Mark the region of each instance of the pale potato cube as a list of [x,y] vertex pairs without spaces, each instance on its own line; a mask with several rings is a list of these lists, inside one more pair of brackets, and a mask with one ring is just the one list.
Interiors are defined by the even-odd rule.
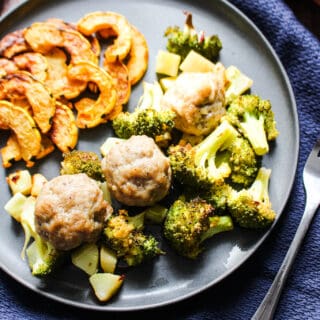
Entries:
[[20,222],[21,220],[21,215],[25,204],[27,199],[27,197],[20,192],[14,194],[5,205],[4,208],[16,221]]
[[32,175],[32,182],[31,195],[37,197],[39,194],[44,184],[48,181],[42,174],[38,173]]
[[182,62],[180,66],[180,70],[184,72],[211,72],[215,70],[215,64],[195,51],[191,50],[186,57]]
[[113,296],[117,293],[123,283],[124,277],[120,275],[116,275],[111,273],[97,273],[91,276],[90,275],[89,281],[93,289],[96,296],[99,300],[104,302],[107,301]]
[[163,96],[163,92],[161,86],[158,81],[154,81],[153,83],[145,82],[143,82],[143,94],[140,98],[138,102],[138,106],[136,106],[140,109],[145,109],[152,108],[158,111],[162,110],[161,109],[161,100]]
[[117,261],[117,257],[115,253],[115,252],[103,245],[100,249],[100,265],[102,269],[105,273],[114,273],[116,267]]
[[175,79],[176,81],[177,77],[165,77],[160,79],[160,84],[163,90],[164,91],[166,91],[175,83]]
[[92,275],[97,272],[98,268],[99,258],[99,252],[98,248],[96,244],[84,244],[71,253],[71,259],[73,264],[85,272],[89,275]]
[[13,194],[15,194],[19,192],[25,195],[30,195],[31,190],[32,186],[32,180],[30,172],[27,170],[19,170],[10,174],[9,174],[6,180]]
[[100,147],[100,152],[102,156],[106,156],[107,154],[114,145],[124,140],[124,139],[119,138],[115,137],[108,137],[105,141]]
[[225,93],[227,103],[229,103],[237,97],[244,93],[245,92],[250,89],[253,83],[253,80],[244,74],[236,67],[231,65],[227,68],[225,72],[226,78],[229,83]]
[[159,50],[156,59],[156,73],[162,74],[170,76],[177,76],[179,70],[179,66],[181,61],[181,56],[167,51]]

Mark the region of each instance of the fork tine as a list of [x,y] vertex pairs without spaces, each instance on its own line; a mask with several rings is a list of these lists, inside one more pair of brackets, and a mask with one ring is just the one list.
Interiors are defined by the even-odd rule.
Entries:
[[320,160],[320,139],[318,139],[315,144],[308,158],[308,160],[319,158]]

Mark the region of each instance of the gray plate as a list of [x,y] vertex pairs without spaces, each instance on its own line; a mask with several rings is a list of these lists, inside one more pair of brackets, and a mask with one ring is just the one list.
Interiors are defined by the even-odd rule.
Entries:
[[[274,110],[280,134],[269,155],[264,158],[264,165],[273,169],[270,185],[270,196],[275,210],[278,214],[278,219],[288,199],[294,179],[297,164],[298,148],[298,122],[294,97],[286,73],[270,45],[253,24],[240,12],[226,1],[218,0],[214,1],[134,0],[113,1],[109,0],[85,0],[41,1],[26,2],[1,20],[0,27],[1,37],[8,32],[51,17],[56,17],[75,22],[86,13],[98,10],[111,10],[123,14],[145,34],[149,45],[150,53],[149,69],[144,80],[151,82],[155,79],[155,57],[158,50],[165,48],[164,29],[170,25],[182,25],[184,21],[183,9],[193,12],[195,26],[208,32],[219,34],[223,44],[220,61],[227,66],[232,64],[237,66],[254,80],[253,92],[271,100]],[[69,264],[46,280],[39,280],[31,275],[26,262],[21,260],[20,253],[24,239],[21,227],[17,224],[1,209],[0,222],[0,267],[23,285],[43,295],[58,301],[81,308],[115,311],[137,310],[161,306],[179,301],[196,294],[221,281],[241,265],[260,246],[272,229],[265,232],[250,232],[237,229],[233,232],[219,235],[207,242],[207,250],[195,261],[189,261],[177,256],[163,243],[163,247],[168,253],[149,264],[129,270],[122,270],[127,277],[118,295],[107,304],[99,304],[93,294],[86,275]],[[99,145],[111,134],[110,127],[105,125],[98,128],[81,132],[78,148],[99,152]],[[62,154],[56,152],[32,168],[32,172],[42,172],[48,179],[58,175],[58,166]],[[24,165],[16,164],[10,171],[0,170],[1,191],[0,198],[0,209],[11,196],[5,182],[5,175]],[[141,84],[134,88],[129,108],[133,108],[142,92]],[[5,144],[6,132],[1,132],[1,147]]]

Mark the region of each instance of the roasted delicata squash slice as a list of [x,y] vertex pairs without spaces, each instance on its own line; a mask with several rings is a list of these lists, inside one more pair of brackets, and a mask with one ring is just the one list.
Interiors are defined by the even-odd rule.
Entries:
[[12,101],[16,99],[24,99],[26,97],[32,108],[33,118],[42,132],[45,133],[49,131],[51,127],[51,121],[55,111],[55,100],[46,86],[41,82],[35,79],[30,73],[23,71],[19,71],[13,74],[10,74],[0,79],[0,95],[1,99],[6,99]]
[[0,42],[0,55],[9,59],[18,54],[24,52],[31,51],[31,49],[27,42],[25,41],[24,36],[24,30],[22,29],[23,30],[19,30],[9,33],[2,38]]
[[[47,135],[41,134],[41,144],[40,149],[38,153],[35,157],[34,160],[38,160],[43,158],[55,150],[55,147],[53,143]],[[28,167],[32,167],[35,163],[35,161],[31,161],[31,160],[26,163],[27,168]]]
[[48,66],[47,73],[47,78],[45,84],[51,89],[52,93],[56,99],[63,97],[67,99],[72,99],[77,97],[87,86],[86,82],[75,79],[70,79],[67,75],[68,66],[67,65],[67,57],[63,50],[54,47],[51,51],[44,55],[47,61]]
[[[54,25],[58,28],[66,29],[74,31],[77,31],[77,29],[76,25],[72,24],[61,19],[55,18],[50,18],[45,21],[48,23],[50,23]],[[92,51],[94,52],[97,57],[100,57],[101,49],[100,43],[98,39],[94,36],[92,35],[84,37],[90,42]]]
[[47,22],[38,22],[34,23],[29,27],[25,29],[24,34],[25,39],[35,52],[45,54],[57,47],[64,48],[70,56],[70,62],[75,63],[82,60],[89,61],[96,64],[98,63],[98,59],[95,53],[92,51],[90,42],[79,32],[68,27],[59,26],[49,21]]
[[43,134],[41,134],[41,146],[39,151],[37,155],[36,154],[36,159],[41,159],[48,155],[49,154],[54,151],[55,147],[53,143],[52,142],[49,137]]
[[82,81],[86,81],[87,83],[94,82],[98,87],[100,92],[98,98],[93,103],[86,107],[82,106],[82,108],[78,110],[77,121],[77,126],[80,128],[91,128],[108,121],[108,116],[112,111],[116,105],[117,95],[112,77],[108,73],[98,66],[87,61],[83,61],[69,66],[68,73],[69,78],[74,79],[78,79]]
[[74,115],[71,109],[67,106],[57,101],[56,106],[56,112],[53,118],[51,131],[50,132],[50,137],[53,142],[58,148],[58,149],[64,153],[70,152],[73,148],[74,149],[78,141],[78,129],[76,125],[76,120]]
[[149,52],[147,42],[143,34],[135,27],[131,25],[132,40],[132,44],[127,64],[131,85],[135,84],[142,78],[146,71],[148,66]]
[[77,29],[83,34],[87,36],[91,35],[101,30],[112,29],[114,33],[108,33],[113,35],[116,34],[117,36],[113,44],[109,46],[106,50],[104,55],[107,60],[112,62],[118,59],[122,60],[126,58],[131,48],[132,39],[130,22],[122,15],[114,12],[108,11],[105,12],[99,11],[88,14],[78,21],[77,25]]
[[21,155],[22,159],[27,162],[35,158],[39,152],[41,147],[41,136],[32,117],[28,113],[27,111],[20,107],[15,106],[11,102],[2,100],[0,102],[0,123],[5,123],[8,128],[12,130],[15,134],[20,147]]
[[18,71],[18,69],[16,65],[13,61],[6,58],[0,58],[0,78],[8,74],[13,73],[17,71]]
[[20,107],[24,109],[31,115],[33,114],[32,107],[29,102],[27,98],[23,98],[19,97],[20,98],[12,98],[11,97],[10,102],[16,106]]
[[12,166],[13,162],[16,162],[21,160],[21,152],[19,143],[16,136],[14,132],[12,132],[9,137],[6,144],[2,149],[1,147],[2,164],[4,168],[8,168]]
[[104,66],[104,68],[113,79],[115,84],[115,88],[117,92],[117,103],[120,104],[126,104],[128,101],[130,97],[131,91],[131,87],[128,70],[125,64],[119,60],[113,61],[115,62],[110,62],[106,60],[104,60],[103,68]]
[[38,80],[44,82],[46,79],[48,66],[47,61],[43,55],[38,53],[33,52],[30,52],[26,53],[20,54],[14,57],[13,60],[17,67],[21,70],[25,70],[29,72]]

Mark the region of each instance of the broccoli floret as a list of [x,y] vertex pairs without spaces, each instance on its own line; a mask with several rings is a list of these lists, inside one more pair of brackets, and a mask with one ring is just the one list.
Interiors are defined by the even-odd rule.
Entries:
[[143,82],[143,93],[136,108],[133,112],[122,112],[113,119],[112,125],[116,136],[120,138],[127,139],[134,135],[146,135],[154,139],[158,146],[162,148],[166,148],[171,140],[172,138],[172,132],[175,126],[175,122],[174,122],[176,115],[174,111],[161,109],[160,101],[163,95],[163,92],[159,83],[156,81],[152,83]]
[[193,147],[189,145],[183,146],[178,145],[176,146],[170,147],[168,151],[170,162],[174,176],[184,184],[193,186],[203,184],[205,189],[208,184],[222,184],[227,177],[231,174],[231,168],[227,162],[222,162],[218,167],[216,160],[218,152],[226,149],[233,140],[237,137],[238,133],[227,121],[224,121],[210,134],[201,142],[197,145]]
[[181,197],[173,203],[169,209],[164,223],[163,232],[165,237],[177,253],[188,258],[195,259],[200,254],[203,249],[203,242],[207,239],[215,234],[233,229],[232,219],[228,216],[215,216],[213,207],[203,199],[197,198],[188,201],[183,197]]
[[29,265],[34,276],[38,276],[40,277],[45,276],[53,272],[61,260],[64,255],[64,253],[55,249],[50,243],[44,240],[38,235],[36,235],[34,240],[27,249],[26,251],[28,259]]
[[196,167],[200,167],[207,172],[209,178],[217,183],[223,182],[226,177],[230,176],[231,172],[231,166],[226,162],[221,162],[219,166],[217,164],[217,158],[218,152],[226,149],[234,140],[239,135],[235,128],[226,121],[223,121],[219,126],[200,143],[194,147],[195,155],[194,159]]
[[233,141],[238,138],[238,132],[225,120],[208,136],[201,142],[198,145],[192,146],[190,144],[169,146],[168,154],[173,175],[176,181],[182,184],[186,194],[190,197],[194,196],[195,192],[214,206],[217,214],[223,213],[227,207],[227,199],[232,188],[226,183],[226,179],[232,174],[232,165],[229,160],[221,161],[220,153],[228,149]]
[[174,145],[170,146],[168,150],[168,154],[172,171],[173,177],[182,185],[184,189],[190,187],[196,189],[200,192],[200,191],[210,189],[212,185],[212,183],[208,177],[206,170],[202,168],[195,165],[195,161],[194,159],[195,155],[194,148],[189,144],[184,145]]
[[209,60],[214,61],[217,57],[219,53],[222,48],[222,43],[217,35],[207,36],[201,30],[198,34],[193,26],[192,19],[192,14],[186,11],[186,19],[185,24],[183,30],[177,26],[167,28],[164,35],[167,37],[167,51],[180,55],[183,60],[192,49],[197,52]]
[[227,199],[230,192],[231,188],[227,183],[223,183],[219,180],[217,184],[215,181],[209,178],[206,170],[195,165],[194,156],[194,150],[189,144],[185,146],[178,145],[169,147],[169,158],[173,175],[176,181],[181,185],[185,195],[189,198],[193,198],[199,196],[214,206],[216,214],[223,214],[227,208]]
[[215,185],[217,184],[212,185],[210,189],[205,190],[201,193],[201,197],[207,201],[209,203],[215,208],[215,214],[220,215],[222,215],[226,213],[228,209],[228,200],[229,196],[233,189],[230,185],[226,183],[222,183],[222,184]]
[[219,163],[228,163],[231,169],[231,173],[228,179],[231,183],[233,185],[237,188],[247,187],[251,185],[255,178],[261,163],[261,158],[256,155],[251,145],[247,139],[239,135],[230,144],[223,153],[219,154],[217,161],[219,166]]
[[224,117],[232,124],[239,128],[243,135],[248,139],[257,155],[261,156],[265,154],[269,151],[269,141],[275,140],[278,135],[278,131],[276,128],[276,124],[271,106],[270,101],[261,99],[256,95],[252,95],[248,94],[237,97],[230,105],[227,109],[227,113]]
[[230,213],[233,218],[241,227],[254,229],[265,228],[271,225],[275,219],[276,215],[272,208],[269,196],[268,188],[271,171],[272,170],[261,167],[258,172],[256,178],[251,186],[247,189],[243,189],[239,191],[233,190],[228,199],[228,208]]
[[110,216],[104,230],[104,235],[106,239],[106,244],[113,250],[114,250],[118,258],[122,258],[126,262],[128,266],[137,266],[145,261],[164,253],[158,246],[158,242],[154,236],[145,234],[143,231],[143,215],[139,215],[134,217],[130,217],[125,209],[121,209],[117,213]]
[[171,139],[171,133],[174,127],[174,123],[175,113],[169,110],[164,111],[157,111],[151,107],[144,109],[140,108],[136,108],[132,113],[127,112],[123,112],[118,115],[113,121],[112,125],[115,132],[116,136],[120,138],[127,139],[134,135],[146,135],[154,139],[157,144],[161,147],[166,147]]
[[101,182],[106,181],[101,167],[101,162],[98,156],[95,152],[87,151],[74,150],[70,152],[63,154],[63,160],[61,163],[61,168],[60,173],[61,175],[68,174],[72,174],[85,173],[91,178]]

